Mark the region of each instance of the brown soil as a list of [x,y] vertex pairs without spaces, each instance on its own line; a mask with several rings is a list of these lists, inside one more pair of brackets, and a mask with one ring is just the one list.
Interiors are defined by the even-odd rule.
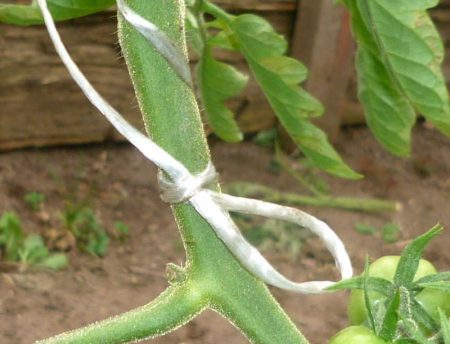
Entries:
[[[114,220],[121,220],[130,227],[129,240],[125,242],[113,241],[105,258],[101,259],[70,251],[70,268],[59,272],[25,271],[4,265],[0,277],[0,343],[26,343],[90,323],[147,303],[157,296],[167,285],[164,273],[167,262],[181,263],[184,256],[169,208],[159,200],[155,177],[156,169],[132,148],[126,145],[111,145],[22,151],[0,154],[0,211],[14,211],[22,217],[27,232],[46,232],[50,228],[60,226],[58,216],[67,201],[72,199],[87,200],[105,227],[111,232]],[[360,271],[366,252],[374,258],[387,254],[398,253],[408,240],[428,229],[436,223],[450,224],[450,141],[432,130],[421,127],[416,130],[414,137],[414,153],[411,159],[403,160],[390,156],[382,150],[366,129],[351,129],[344,132],[337,146],[347,161],[367,176],[363,181],[353,182],[326,177],[335,195],[391,198],[403,202],[403,211],[397,214],[372,215],[327,209],[307,208],[306,210],[324,220],[337,230],[348,247],[356,269]],[[282,190],[305,192],[287,173],[274,175],[268,167],[271,157],[270,151],[250,143],[231,145],[213,142],[212,147],[214,160],[225,183],[240,180],[264,183]],[[274,294],[306,336],[315,344],[326,343],[326,339],[346,324],[346,295],[341,293],[323,296],[303,296],[273,289]],[[147,342],[156,343],[245,343],[239,332],[213,312],[207,312],[188,325],[165,337]],[[267,255],[286,274],[299,280],[328,277],[333,271],[332,260],[323,248],[311,238],[303,246],[299,258],[294,262],[275,253]],[[378,226],[391,221],[399,223],[402,229],[400,242],[388,245],[378,236],[368,236],[355,231],[354,224],[363,222]],[[446,231],[428,250],[426,256],[440,269],[450,269],[450,232]],[[24,194],[31,191],[42,191],[47,197],[43,210],[36,214],[23,201]]]

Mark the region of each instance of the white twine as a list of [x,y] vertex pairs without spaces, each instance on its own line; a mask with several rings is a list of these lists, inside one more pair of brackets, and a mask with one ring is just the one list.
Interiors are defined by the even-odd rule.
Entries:
[[193,86],[192,77],[187,58],[173,43],[169,37],[155,25],[139,15],[126,5],[123,0],[117,0],[117,6],[119,11],[129,23],[145,37],[152,45],[159,54],[164,57],[169,64],[183,81],[191,87]]
[[[170,180],[160,174],[158,179],[162,190],[162,198],[169,203],[189,202],[196,210],[211,226],[217,235],[243,266],[251,273],[266,283],[279,288],[306,294],[325,293],[326,289],[336,283],[331,281],[319,281],[296,283],[283,276],[265,259],[257,249],[247,242],[229,215],[229,211],[262,216],[295,223],[311,231],[321,239],[333,256],[343,280],[352,277],[352,267],[350,259],[342,242],[333,230],[325,223],[308,214],[296,209],[257,200],[231,196],[209,190],[205,187],[216,179],[216,172],[210,161],[206,170],[196,175],[191,174],[184,165],[151,140],[128,123],[94,88],[79,69],[68,53],[60,37],[48,8],[46,0],[37,0],[42,11],[46,26],[57,51],[72,77],[95,107],[110,121],[113,126],[151,161],[167,174]],[[169,38],[151,23],[131,10],[122,0],[118,0],[118,7],[125,19],[135,26],[164,57],[172,67],[186,64],[186,58],[178,52],[163,53],[168,46],[176,49],[170,42]],[[184,80],[182,68],[175,71],[186,83],[190,83],[190,77]]]

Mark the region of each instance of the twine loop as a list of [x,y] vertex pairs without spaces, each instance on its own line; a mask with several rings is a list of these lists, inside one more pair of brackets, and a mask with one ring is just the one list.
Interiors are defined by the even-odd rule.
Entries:
[[205,170],[197,174],[188,174],[174,181],[165,175],[163,171],[158,171],[158,182],[161,192],[160,196],[163,201],[167,203],[174,204],[188,202],[189,200],[203,189],[217,181],[218,177],[216,169],[210,160]]
[[[352,274],[352,264],[343,243],[332,229],[324,222],[300,210],[267,202],[228,195],[206,189],[218,177],[213,165],[210,161],[205,170],[197,174],[193,174],[180,162],[125,120],[122,115],[107,102],[90,83],[72,59],[61,39],[47,5],[47,0],[36,0],[42,11],[46,26],[57,52],[74,80],[91,102],[123,136],[129,140],[142,154],[159,167],[161,171],[158,177],[162,200],[172,204],[187,202],[204,218],[234,256],[249,272],[264,282],[282,289],[308,294],[324,293],[328,287],[332,286],[335,282],[328,281],[294,282],[281,275],[243,236],[229,214],[230,211],[261,216],[291,222],[311,231],[319,237],[333,256],[340,271],[342,279],[350,278]],[[136,13],[125,4],[124,0],[117,0],[119,11],[130,24],[134,26],[165,59],[185,84],[191,85],[191,76],[186,57],[182,52],[178,51],[167,36],[153,24]]]

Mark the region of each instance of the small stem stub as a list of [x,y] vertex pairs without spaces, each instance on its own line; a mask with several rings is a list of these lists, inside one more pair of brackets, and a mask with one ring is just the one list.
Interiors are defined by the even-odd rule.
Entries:
[[175,286],[181,284],[186,281],[186,280],[188,276],[186,269],[184,267],[177,265],[173,263],[168,263],[166,267],[166,277],[170,285]]

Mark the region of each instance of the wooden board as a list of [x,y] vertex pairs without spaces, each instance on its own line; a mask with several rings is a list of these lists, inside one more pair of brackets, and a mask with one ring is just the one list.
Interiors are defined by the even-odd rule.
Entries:
[[[107,122],[90,104],[71,79],[58,58],[44,28],[40,27],[19,27],[0,25],[0,150],[4,150],[30,146],[38,146],[94,142],[120,138]],[[141,118],[124,62],[121,58],[116,35],[116,21],[111,11],[88,17],[58,24],[62,36],[74,58],[91,81],[106,98],[133,123],[139,128],[143,127]],[[245,93],[230,104],[237,114],[244,131],[256,131],[272,125],[274,116],[258,91],[255,82],[251,82]],[[264,15],[278,30],[289,38],[294,20],[294,12],[265,11]],[[220,57],[227,61],[237,64],[239,68],[245,70],[241,57],[231,54],[221,52]],[[293,1],[262,1],[262,5],[289,4]]]
[[296,11],[297,7],[297,1],[293,0],[249,0],[245,1],[227,0],[216,0],[215,3],[228,10],[236,10],[240,11],[244,10],[249,11]]
[[292,55],[305,63],[309,69],[309,77],[305,85],[306,89],[320,100],[326,109],[324,115],[314,121],[328,134],[330,140],[335,140],[338,136],[340,125],[340,117],[338,113],[339,106],[346,95],[346,90],[351,73],[351,64],[353,57],[353,40],[351,36],[349,14],[344,8],[328,0],[317,0],[313,1],[302,1],[298,12],[292,45]]
[[[23,28],[4,25],[0,25],[0,150],[31,146],[36,146],[93,142],[99,142],[109,139],[118,139],[118,135],[87,101],[70,78],[57,57],[44,29],[40,27]],[[120,56],[116,35],[115,12],[111,11],[57,25],[75,59],[101,93],[109,100],[139,128],[143,127],[142,122],[134,95],[124,63]],[[264,16],[271,22],[279,32],[291,39],[295,21],[297,0],[216,0],[218,4],[234,12],[252,11]],[[243,95],[229,103],[237,115],[242,129],[247,132],[253,132],[273,125],[275,117],[253,80]],[[447,50],[447,58],[444,68],[446,76],[450,81],[450,0],[443,0],[438,8],[432,10],[432,14],[444,39]],[[344,105],[343,122],[348,123],[360,122],[362,118],[362,111],[356,100],[355,88],[353,83],[348,90]],[[225,61],[234,63],[241,69],[246,70],[242,58],[237,55],[222,52],[218,55]],[[321,62],[316,54],[314,64],[308,63],[312,70],[313,83],[317,84],[317,91],[313,90],[320,97],[320,79],[314,70],[319,71]],[[305,57],[312,53],[312,49],[304,46],[305,52]],[[316,0],[303,0],[312,3]],[[323,46],[324,42],[317,42]]]

